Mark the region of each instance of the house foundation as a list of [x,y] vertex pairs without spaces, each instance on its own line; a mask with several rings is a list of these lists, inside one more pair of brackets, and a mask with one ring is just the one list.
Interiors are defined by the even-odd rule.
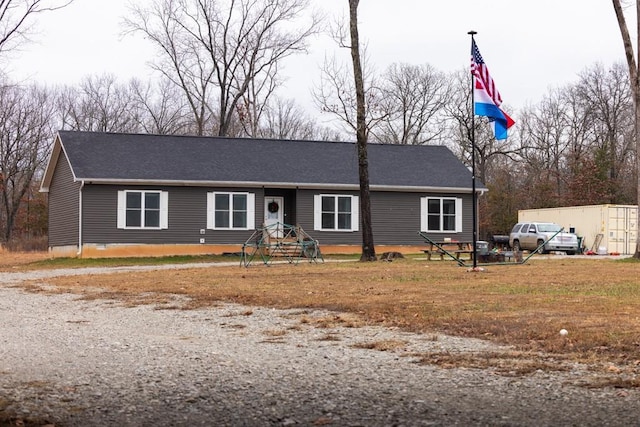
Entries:
[[[77,257],[82,258],[158,257],[186,255],[216,255],[241,253],[243,245],[236,245],[176,244],[178,245],[164,244],[85,244],[79,252],[77,246],[62,246],[49,248],[49,253],[52,258]],[[376,245],[376,253],[379,255],[385,252],[398,252],[406,255],[421,253],[425,247],[417,245]],[[320,245],[323,255],[340,254],[361,254],[361,245]]]

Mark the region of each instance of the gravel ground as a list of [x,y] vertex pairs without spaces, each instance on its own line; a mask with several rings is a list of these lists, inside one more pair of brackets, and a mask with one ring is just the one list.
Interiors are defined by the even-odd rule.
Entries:
[[[73,295],[52,295],[25,292],[13,284],[36,276],[45,282],[48,275],[97,273],[93,269],[0,274],[0,419],[10,413],[19,418],[45,420],[56,426],[288,426],[300,425],[365,426],[481,426],[640,426],[640,393],[636,390],[592,389],[580,386],[591,373],[583,366],[574,366],[566,372],[539,372],[526,376],[503,376],[490,369],[446,369],[417,363],[416,352],[487,352],[501,349],[484,341],[433,334],[410,334],[396,329],[377,327],[319,327],[313,319],[334,318],[337,314],[323,311],[279,310],[226,304],[199,310],[160,309],[150,306],[129,308],[112,301],[84,301]],[[393,350],[381,351],[361,347],[386,340],[400,340],[407,344]]]

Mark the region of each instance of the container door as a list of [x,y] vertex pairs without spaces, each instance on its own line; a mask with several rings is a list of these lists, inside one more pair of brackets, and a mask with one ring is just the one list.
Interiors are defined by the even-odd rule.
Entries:
[[610,206],[608,210],[609,212],[607,238],[608,236],[608,243],[607,251],[610,253],[633,254],[635,250],[636,239],[637,235],[637,208],[628,206]]
[[625,251],[620,253],[629,254],[634,254],[636,248],[638,228],[638,209],[634,207],[626,207],[626,216]]

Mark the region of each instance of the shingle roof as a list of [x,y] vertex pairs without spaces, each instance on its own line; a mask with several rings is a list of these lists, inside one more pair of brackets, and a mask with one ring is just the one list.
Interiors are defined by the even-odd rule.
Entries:
[[[183,136],[59,131],[59,139],[76,179],[94,182],[138,182],[173,183],[185,185],[235,183],[242,185],[293,185],[302,187],[359,186],[357,149],[354,143]],[[472,183],[471,172],[445,146],[419,146],[368,144],[370,187],[432,189],[455,188],[459,190],[470,190]]]

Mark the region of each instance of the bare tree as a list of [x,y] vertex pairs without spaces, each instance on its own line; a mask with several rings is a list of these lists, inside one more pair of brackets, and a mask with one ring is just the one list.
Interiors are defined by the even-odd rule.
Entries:
[[155,84],[134,79],[130,81],[129,85],[138,114],[139,125],[144,132],[154,134],[187,134],[193,127],[191,126],[192,122],[188,119],[189,113],[187,106],[183,103],[178,88],[166,79],[161,79]]
[[543,198],[549,203],[560,205],[565,194],[564,177],[566,177],[565,161],[569,142],[567,137],[568,123],[562,98],[558,91],[549,93],[536,107],[531,107],[522,113],[523,118],[521,127],[522,155],[527,165],[536,179],[536,183],[548,188],[553,194],[546,194]]
[[382,119],[378,113],[381,100],[380,93],[375,84],[373,73],[367,73],[368,68],[361,57],[357,14],[359,0],[349,0],[349,24],[346,30],[344,22],[339,22],[332,35],[340,47],[348,48],[351,56],[352,72],[336,60],[335,56],[325,61],[321,71],[321,83],[313,90],[313,96],[321,111],[338,118],[349,135],[355,133],[359,170],[360,206],[360,218],[362,226],[362,248],[361,261],[373,261],[377,259],[375,252],[371,219],[371,208],[369,182],[367,145],[369,132]]
[[182,16],[182,1],[176,0],[158,0],[153,2],[149,8],[144,8],[137,6],[132,9],[133,18],[124,21],[131,31],[141,31],[159,50],[161,55],[152,67],[174,84],[181,89],[192,114],[195,125],[195,134],[202,136],[205,132],[205,125],[211,119],[210,106],[210,94],[213,84],[213,68],[209,65],[204,53],[197,43],[191,40],[186,36],[179,20]]
[[565,113],[568,123],[568,137],[569,145],[567,153],[568,158],[567,162],[572,174],[578,173],[575,167],[578,164],[590,147],[595,138],[590,116],[585,110],[585,106],[579,91],[576,87],[571,85],[562,90],[562,95],[564,99]]
[[[637,60],[634,53],[633,46],[622,8],[620,0],[612,0],[623,42],[624,48],[629,74],[630,84],[633,95],[636,151],[636,167],[637,187],[636,202],[639,206],[637,217],[640,217],[640,77],[639,73],[640,53],[640,47],[638,51],[639,56]],[[636,40],[636,45],[639,46],[640,38],[640,0],[635,0],[636,14],[635,18],[637,23]],[[634,258],[640,259],[640,232],[637,233],[636,248]]]
[[46,159],[53,132],[51,119],[54,114],[54,108],[49,95],[45,90],[37,87],[22,88],[11,85],[0,85],[0,205],[2,209],[0,216],[0,222],[2,226],[2,239],[6,242],[11,239],[14,226],[14,222],[24,197],[30,187],[35,175],[41,168]]
[[286,139],[296,139],[307,140],[316,138],[316,127],[314,123],[293,99],[282,99],[277,97],[272,99],[265,112],[263,123],[259,131],[259,137]]
[[136,132],[140,130],[134,98],[128,86],[118,83],[115,75],[102,75],[100,76],[88,76],[81,83],[79,87],[67,87],[62,89],[58,99],[58,103],[61,116],[62,127],[66,129],[87,131],[108,132]]
[[245,135],[251,137],[256,137],[260,134],[261,121],[262,117],[269,110],[269,101],[280,83],[277,74],[277,64],[272,64],[271,68],[260,78],[253,79],[249,84],[245,93],[239,102],[236,107],[238,119],[243,129]]
[[252,109],[256,107],[255,103],[260,99],[264,102],[268,98],[263,89],[269,93],[271,82],[276,76],[278,64],[287,57],[306,50],[307,39],[318,31],[319,17],[313,14],[305,26],[296,24],[308,7],[308,0],[155,0],[151,9],[134,8],[132,19],[126,21],[129,30],[142,32],[160,49],[163,59],[155,64],[155,68],[182,89],[198,125],[198,134],[204,134],[206,123],[214,118],[217,122],[216,133],[221,136],[228,135],[236,117],[237,111],[243,100],[248,101]]
[[[358,126],[357,119],[357,103],[356,90],[353,73],[347,66],[338,61],[337,57],[333,56],[325,59],[321,69],[320,83],[313,89],[312,94],[314,101],[322,113],[326,113],[338,119],[343,130],[348,134],[356,134]],[[366,54],[361,61],[362,72],[364,85],[365,121],[365,132],[368,138],[370,133],[384,118],[387,113],[383,107],[383,96],[377,83],[376,77],[372,69],[367,65]],[[341,33],[342,29],[337,29],[335,36],[340,47],[350,48],[349,44],[345,39],[346,35]]]
[[[20,208],[22,200],[32,183],[34,175],[46,155],[42,145],[51,139],[48,128],[53,112],[48,96],[44,91],[36,88],[24,89],[9,85],[1,80],[0,85],[0,226],[2,230],[2,239],[8,241],[11,237],[16,216]],[[33,31],[34,17],[40,14],[60,9],[70,4],[74,0],[0,0],[0,58],[4,58],[4,54],[17,48],[28,40]]]
[[379,124],[370,132],[377,141],[399,144],[425,144],[436,140],[444,134],[443,117],[444,108],[449,98],[447,82],[443,73],[439,72],[429,65],[392,64],[382,76],[381,87],[381,97],[384,111],[383,118]]
[[74,0],[0,0],[0,53],[12,50],[22,43],[26,41],[32,31],[32,23],[34,17],[39,14],[60,9],[70,4]]
[[[575,85],[575,89],[583,106],[583,110],[588,118],[592,129],[592,134],[599,150],[603,153],[607,169],[607,178],[615,182],[619,180],[619,174],[632,157],[635,150],[633,134],[627,131],[633,128],[633,100],[629,84],[628,73],[623,64],[618,63],[606,70],[601,63],[588,68],[580,74],[580,81]],[[610,203],[620,203],[616,195],[612,193],[612,199],[606,202]]]
[[349,23],[351,44],[350,49],[352,60],[356,99],[356,135],[359,170],[360,192],[360,210],[362,226],[362,248],[361,261],[373,261],[377,259],[375,251],[371,219],[371,208],[369,182],[367,144],[366,107],[364,81],[360,55],[357,12],[359,0],[349,0]]

